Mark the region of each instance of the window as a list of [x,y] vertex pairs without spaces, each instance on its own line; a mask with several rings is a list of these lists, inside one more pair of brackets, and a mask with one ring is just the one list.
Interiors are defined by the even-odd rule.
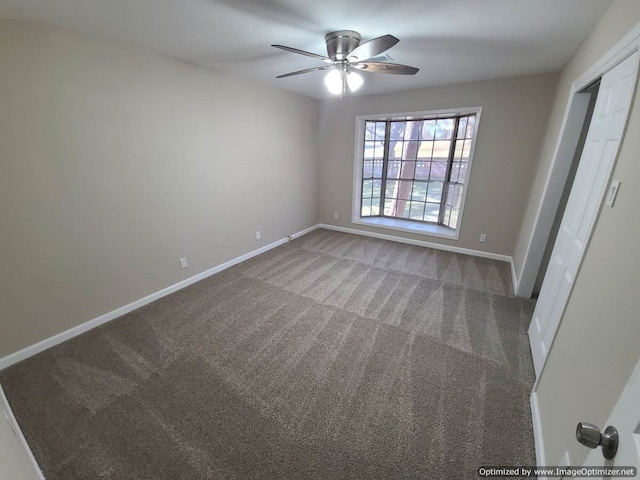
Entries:
[[354,222],[393,227],[457,238],[473,151],[473,144],[479,122],[480,108],[456,111],[440,112],[429,112],[384,118],[358,117],[358,153],[356,159],[356,197],[354,201]]

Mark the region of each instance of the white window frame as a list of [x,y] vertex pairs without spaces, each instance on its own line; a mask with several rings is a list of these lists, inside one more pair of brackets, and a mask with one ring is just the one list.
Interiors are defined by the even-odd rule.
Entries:
[[[353,178],[352,223],[362,225],[372,226],[380,228],[449,239],[458,240],[462,226],[464,210],[472,168],[481,116],[482,106],[457,108],[387,114],[356,116],[356,134]],[[418,120],[426,118],[433,119],[466,114],[475,114],[476,118],[473,135],[473,140],[469,155],[467,173],[462,194],[457,226],[455,230],[441,225],[384,217],[361,217],[362,177],[363,170],[362,165],[364,154],[365,121],[387,121]]]

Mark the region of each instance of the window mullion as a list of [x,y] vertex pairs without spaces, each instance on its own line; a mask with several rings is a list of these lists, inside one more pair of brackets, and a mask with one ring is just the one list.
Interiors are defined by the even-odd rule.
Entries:
[[379,216],[384,216],[384,209],[386,189],[387,173],[390,142],[391,121],[387,120],[385,123],[385,140],[383,152],[383,158],[382,175],[381,186],[380,199]]
[[455,117],[453,132],[452,130],[452,138],[447,164],[447,166],[443,188],[443,195],[442,200],[440,205],[440,209],[438,219],[438,224],[442,226],[444,219],[444,214],[446,207],[446,203],[451,175],[453,161],[455,153],[455,149],[457,140],[457,135],[460,119],[460,115]]

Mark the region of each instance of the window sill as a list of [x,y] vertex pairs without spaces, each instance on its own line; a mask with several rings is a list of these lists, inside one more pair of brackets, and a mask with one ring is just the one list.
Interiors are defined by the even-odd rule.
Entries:
[[446,227],[432,224],[420,224],[413,222],[400,219],[384,218],[380,217],[370,218],[365,218],[357,217],[352,219],[353,223],[362,225],[366,225],[386,229],[430,236],[457,240],[459,236],[458,231],[454,231]]

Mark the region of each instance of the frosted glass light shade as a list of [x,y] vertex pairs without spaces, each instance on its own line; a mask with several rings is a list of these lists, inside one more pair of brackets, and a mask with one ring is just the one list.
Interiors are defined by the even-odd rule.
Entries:
[[342,93],[342,83],[343,79],[340,71],[336,69],[332,69],[325,77],[325,84],[330,93],[335,94],[333,95],[338,95]]
[[351,71],[347,76],[347,83],[349,88],[351,92],[355,92],[357,90],[361,87],[363,83],[363,79],[360,75],[355,72]]

